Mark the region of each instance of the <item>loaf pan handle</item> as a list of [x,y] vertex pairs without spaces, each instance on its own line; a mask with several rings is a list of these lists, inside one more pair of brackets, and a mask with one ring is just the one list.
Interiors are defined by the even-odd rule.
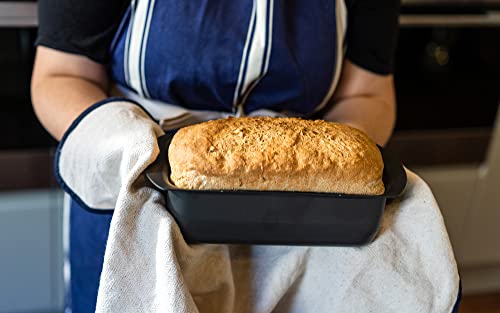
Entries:
[[160,152],[156,160],[146,169],[144,173],[147,179],[157,188],[162,191],[166,192],[170,188],[166,182],[168,179],[164,179],[164,175],[169,175],[169,173],[165,173],[164,168],[165,164],[167,160],[168,149],[168,145],[172,138],[176,131],[171,131],[157,138]]
[[384,196],[388,198],[395,198],[401,195],[404,191],[406,187],[407,181],[407,177],[406,172],[403,166],[399,160],[394,154],[390,153],[383,148],[379,147],[382,155],[384,164],[383,179],[385,186],[385,191]]

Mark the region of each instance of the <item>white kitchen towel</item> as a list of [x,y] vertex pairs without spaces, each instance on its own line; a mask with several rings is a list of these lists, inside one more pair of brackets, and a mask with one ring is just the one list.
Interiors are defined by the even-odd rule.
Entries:
[[286,312],[290,313],[347,312],[404,312],[451,313],[457,297],[459,282],[457,267],[440,211],[428,186],[415,174],[408,172],[408,186],[404,196],[388,205],[384,214],[381,229],[374,242],[362,247],[307,247],[216,245],[186,245],[174,220],[165,209],[164,200],[159,193],[145,184],[142,178],[124,185],[120,192],[111,225],[98,295],[97,312],[251,313]]
[[[95,105],[73,124],[57,152],[60,180],[81,196],[80,201],[105,208],[113,203],[114,209],[98,293],[97,312],[247,313],[251,313],[396,312],[450,313],[457,298],[459,282],[456,264],[441,214],[430,189],[418,176],[408,171],[408,185],[404,195],[386,207],[380,231],[373,243],[362,247],[302,247],[280,246],[206,245],[187,245],[175,221],[166,210],[163,196],[147,184],[141,173],[158,155],[156,139],[162,132],[139,107],[131,103],[112,100]],[[99,177],[98,173],[103,173],[110,177]]]

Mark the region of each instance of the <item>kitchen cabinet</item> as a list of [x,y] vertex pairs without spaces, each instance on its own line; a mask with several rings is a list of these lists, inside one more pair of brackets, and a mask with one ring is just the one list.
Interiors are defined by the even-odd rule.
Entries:
[[57,190],[38,190],[36,191],[0,192],[0,313],[33,312],[63,312],[63,271],[62,226],[62,211],[63,193]]

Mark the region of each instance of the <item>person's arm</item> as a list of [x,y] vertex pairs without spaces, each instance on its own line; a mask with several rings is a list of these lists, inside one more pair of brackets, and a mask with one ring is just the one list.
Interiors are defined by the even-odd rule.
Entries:
[[340,81],[332,100],[334,107],[322,117],[326,119],[346,123],[364,131],[380,145],[384,145],[390,137],[395,121],[396,106],[392,73],[394,69],[394,53],[397,42],[400,0],[345,0],[347,6],[348,20],[346,39],[347,48]]
[[89,0],[85,1],[77,0],[38,0],[38,16],[39,20],[38,35],[36,42],[37,52],[32,80],[32,100],[35,111],[41,122],[54,137],[59,140],[72,121],[83,111],[92,104],[105,98],[108,87],[108,79],[105,67],[110,57],[109,53],[113,38],[131,0]]
[[378,145],[385,145],[390,137],[394,126],[396,114],[396,104],[394,92],[393,75],[381,75],[370,72],[354,64],[346,59],[344,63],[340,81],[332,100],[335,104],[331,110],[325,114],[324,119],[347,124],[366,132]]
[[63,52],[38,45],[32,79],[31,88],[33,106],[36,114],[43,125],[54,138],[60,140],[66,130],[75,119],[87,108],[93,104],[107,97],[108,79],[105,66],[81,55]]

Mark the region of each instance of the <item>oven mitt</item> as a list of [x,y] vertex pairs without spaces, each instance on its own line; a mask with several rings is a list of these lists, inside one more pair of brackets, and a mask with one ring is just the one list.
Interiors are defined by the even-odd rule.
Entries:
[[55,164],[55,170],[56,178],[63,189],[76,201],[83,207],[92,210],[110,210],[114,209],[120,189],[124,182],[132,182],[136,180],[148,165],[154,161],[159,152],[157,137],[163,134],[163,130],[142,108],[139,104],[123,98],[110,98],[95,104],[83,112],[72,124],[66,132],[61,140],[56,153]]
[[147,185],[141,173],[158,155],[157,137],[164,132],[139,106],[127,100],[109,99],[88,109],[73,123],[61,142],[56,157],[56,172],[63,187],[88,208],[97,209],[115,208],[110,228],[98,292],[96,313],[170,312],[181,313],[293,313],[316,312],[394,312],[453,313],[458,293],[459,278],[456,264],[440,211],[429,188],[418,176],[408,171],[408,187],[404,196],[387,206],[379,233],[374,243],[361,247],[306,247],[231,245],[187,245],[175,221],[165,208],[165,199],[160,193]]

